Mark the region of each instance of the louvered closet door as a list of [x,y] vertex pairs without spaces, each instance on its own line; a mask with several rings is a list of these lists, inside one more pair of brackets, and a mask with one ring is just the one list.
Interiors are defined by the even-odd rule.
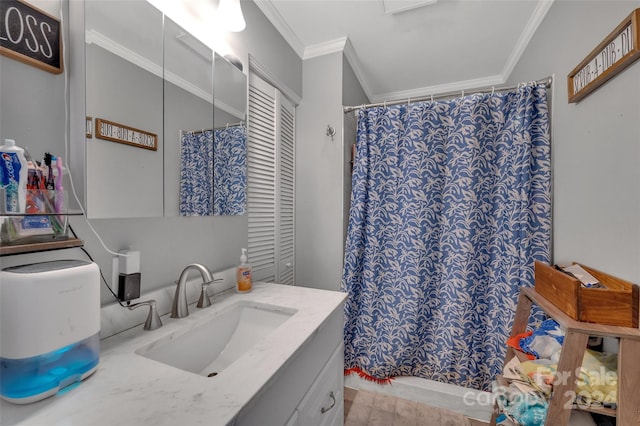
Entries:
[[287,101],[278,90],[258,77],[252,74],[250,78],[249,99],[249,131],[247,159],[248,163],[248,198],[247,202],[248,220],[248,250],[255,280],[269,281],[292,285],[294,281],[294,162],[294,146],[295,110],[293,104]]
[[275,257],[276,220],[276,200],[274,195],[276,188],[276,150],[275,89],[263,81],[251,75],[249,91],[249,117],[247,152],[247,175],[248,249],[254,280],[275,281],[276,276]]
[[294,132],[295,126],[295,108],[284,96],[279,96],[278,155],[278,171],[277,175],[278,183],[278,191],[277,240],[278,245],[277,250],[278,269],[277,274],[277,283],[294,285],[294,180],[295,136]]

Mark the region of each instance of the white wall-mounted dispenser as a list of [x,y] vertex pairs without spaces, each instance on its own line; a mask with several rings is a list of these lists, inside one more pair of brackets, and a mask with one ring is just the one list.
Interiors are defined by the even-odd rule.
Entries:
[[13,403],[24,404],[34,402],[55,394],[60,390],[89,376],[96,370],[99,360],[100,304],[99,279],[99,268],[95,263],[79,260],[59,260],[4,268],[0,273],[0,383],[0,397]]

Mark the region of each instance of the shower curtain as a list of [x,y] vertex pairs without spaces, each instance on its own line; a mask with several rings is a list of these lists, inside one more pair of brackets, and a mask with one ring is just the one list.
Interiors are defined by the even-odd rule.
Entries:
[[214,182],[213,186],[214,196],[214,203],[213,207],[215,215],[244,215],[246,210],[246,184],[247,178],[246,153],[246,129],[242,124],[221,129],[216,129],[214,135]]
[[205,130],[200,132],[180,131],[180,148],[181,157],[179,211],[180,216],[204,216],[213,214],[213,130]]
[[345,374],[355,372],[374,381],[384,382],[395,376],[416,376],[486,391],[502,366],[506,340],[513,319],[519,287],[533,285],[533,260],[549,261],[551,232],[551,186],[549,121],[546,86],[524,85],[510,92],[471,95],[451,100],[359,109],[351,205],[342,286],[348,297],[345,308]]
[[242,124],[218,129],[194,132],[190,131],[182,131],[180,136],[181,144],[180,197],[179,211],[181,216],[236,215],[243,215],[246,210],[246,129]]

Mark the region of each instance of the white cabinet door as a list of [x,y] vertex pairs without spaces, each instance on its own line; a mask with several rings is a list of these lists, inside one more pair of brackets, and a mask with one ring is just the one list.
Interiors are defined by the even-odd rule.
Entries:
[[342,425],[344,421],[344,403],[343,399],[344,379],[344,347],[341,343],[334,352],[318,377],[298,407],[297,411],[298,415],[298,424],[303,425],[315,425],[319,426],[338,425]]

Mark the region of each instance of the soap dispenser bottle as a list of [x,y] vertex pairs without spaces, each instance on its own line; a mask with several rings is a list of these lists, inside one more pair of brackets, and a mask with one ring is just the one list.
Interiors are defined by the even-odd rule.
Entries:
[[236,291],[239,293],[249,293],[252,289],[252,270],[251,266],[248,262],[248,259],[246,254],[247,250],[246,248],[242,248],[242,252],[240,260],[241,262],[237,269],[236,275],[237,281]]

